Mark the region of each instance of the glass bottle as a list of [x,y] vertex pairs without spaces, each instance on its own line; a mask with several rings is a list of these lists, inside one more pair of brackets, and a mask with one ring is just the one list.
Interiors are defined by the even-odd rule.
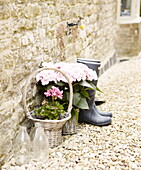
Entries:
[[35,125],[32,129],[30,133],[30,138],[32,143],[33,142],[35,135],[36,129],[39,127],[41,127],[41,124],[39,122],[35,122]]
[[21,165],[29,162],[30,160],[30,151],[31,145],[30,138],[27,132],[27,130],[25,126],[20,126],[18,134],[15,141],[15,162],[16,164],[20,164]]
[[32,142],[32,150],[33,154],[32,155],[32,159],[35,161],[43,162],[47,162],[48,161],[49,153],[49,148],[48,139],[45,133],[44,134],[44,129],[40,126],[36,128],[35,134],[34,138]]
[[39,122],[35,122],[34,126],[31,131],[30,134],[30,139],[32,144],[31,149],[31,158],[34,159],[34,151],[33,148],[34,150],[33,146],[33,142],[37,128],[42,126],[41,125]]

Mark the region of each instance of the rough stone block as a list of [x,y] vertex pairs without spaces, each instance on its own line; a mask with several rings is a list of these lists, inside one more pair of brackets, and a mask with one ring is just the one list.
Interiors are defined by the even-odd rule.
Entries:
[[27,5],[24,10],[23,12],[26,18],[33,18],[39,15],[41,11],[41,6],[40,8],[39,4],[35,3],[31,4],[30,3],[28,4]]

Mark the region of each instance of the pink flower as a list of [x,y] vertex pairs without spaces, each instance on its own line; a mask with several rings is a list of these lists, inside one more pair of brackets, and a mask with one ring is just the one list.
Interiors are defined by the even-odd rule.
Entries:
[[47,92],[44,92],[44,93],[46,97],[51,96],[51,94],[50,90],[47,90]]
[[54,81],[56,84],[57,80],[57,73],[53,70],[45,70],[43,71],[42,71],[36,75],[36,80],[37,82],[41,81],[42,85],[46,85],[50,83],[48,82]]
[[[71,82],[79,81],[83,80],[87,80],[91,81],[93,80],[97,80],[97,76],[96,71],[93,70],[88,68],[85,64],[79,63],[69,63],[59,62],[61,63],[57,63],[52,66],[54,68],[60,69],[62,71],[68,76]],[[39,81],[41,81],[42,85],[47,85],[52,81],[56,82],[55,83],[59,81],[67,82],[66,78],[59,72],[57,72],[53,70],[44,70],[37,74],[36,79],[37,83]],[[46,63],[46,68],[47,66],[47,64]],[[51,64],[48,65],[49,67]]]
[[54,86],[52,86],[52,89],[50,89],[45,92],[44,93],[44,94],[46,97],[51,96],[53,97],[62,99],[63,95],[62,96],[63,91],[60,91],[59,88],[58,88]]

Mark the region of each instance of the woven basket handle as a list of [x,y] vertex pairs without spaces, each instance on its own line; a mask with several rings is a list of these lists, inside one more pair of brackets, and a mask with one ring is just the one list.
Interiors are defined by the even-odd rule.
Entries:
[[31,116],[30,115],[30,113],[28,109],[26,100],[27,96],[27,89],[30,83],[31,79],[35,76],[36,76],[36,74],[44,70],[53,70],[61,73],[66,79],[69,85],[70,94],[69,99],[69,103],[67,111],[69,115],[70,113],[71,115],[72,104],[73,94],[73,90],[71,82],[69,78],[65,73],[58,69],[54,68],[50,68],[44,67],[45,68],[41,68],[33,72],[28,78],[23,90],[23,94],[22,98],[23,108],[25,112],[27,117]]

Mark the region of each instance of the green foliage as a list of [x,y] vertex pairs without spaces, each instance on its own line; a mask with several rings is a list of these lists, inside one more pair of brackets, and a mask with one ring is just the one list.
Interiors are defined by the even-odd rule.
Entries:
[[[34,111],[35,116],[37,116],[43,119],[55,120],[60,119],[60,114],[64,114],[67,110],[69,101],[69,97],[70,95],[68,83],[61,82],[57,82],[55,85],[54,82],[50,82],[50,84],[46,86],[42,86],[42,94],[53,86],[59,87],[60,90],[63,90],[63,99],[61,100],[58,99],[55,103],[56,106],[49,105],[45,104],[47,105],[42,106]],[[91,81],[82,81],[80,82],[73,82],[72,87],[73,85],[73,91],[72,112],[71,111],[72,117],[75,113],[76,114],[78,115],[79,109],[89,109],[89,107],[87,101],[89,98],[88,90],[98,90],[96,91],[102,92],[99,88],[94,85]],[[62,108],[59,107],[61,106]],[[54,108],[56,107],[57,109]]]
[[80,85],[89,89],[96,90],[96,87],[90,82],[86,81],[82,81],[81,83],[80,81]]
[[79,102],[81,98],[81,94],[79,93],[75,93],[74,92],[73,97],[72,105],[75,105],[76,106]]
[[[76,107],[76,108],[83,109],[89,109],[89,107],[87,103],[87,99],[89,99],[89,95],[87,91],[87,90],[91,89],[92,90],[96,90],[96,88],[91,82],[85,81],[80,81],[82,82],[77,82],[73,83],[73,98],[72,105]],[[68,88],[63,98],[63,101],[69,101],[69,93]],[[65,88],[67,86],[66,84]]]
[[74,107],[73,106],[71,113],[71,117],[72,119],[75,115],[76,117],[77,122],[76,120],[77,123],[78,121],[79,109]]
[[78,101],[80,102],[75,106],[81,109],[89,109],[89,107],[87,103],[86,98],[82,98]]
[[62,118],[64,116],[65,112],[63,105],[62,106],[59,102],[55,101],[53,106],[51,102],[48,102],[42,106],[37,109],[35,109],[33,114],[36,118],[40,119],[49,120],[58,120]]

